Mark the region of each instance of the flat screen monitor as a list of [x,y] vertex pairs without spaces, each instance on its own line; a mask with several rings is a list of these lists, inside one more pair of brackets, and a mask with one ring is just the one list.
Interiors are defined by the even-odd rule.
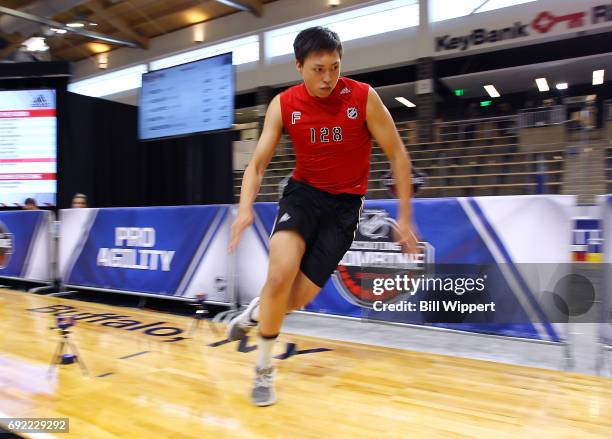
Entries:
[[0,206],[24,205],[26,198],[34,198],[39,206],[55,206],[57,189],[56,175],[57,171],[57,137],[56,92],[50,89],[34,89],[30,90],[0,90]]
[[235,76],[232,61],[232,52],[143,74],[139,111],[139,136],[141,140],[147,140],[227,129],[233,125],[234,106]]

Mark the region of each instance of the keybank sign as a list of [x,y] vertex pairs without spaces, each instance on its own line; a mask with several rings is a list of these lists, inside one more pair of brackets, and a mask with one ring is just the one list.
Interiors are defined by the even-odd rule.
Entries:
[[445,35],[435,38],[435,50],[438,52],[458,49],[464,51],[476,46],[503,41],[524,38],[534,35],[549,33],[554,27],[563,26],[566,30],[579,29],[589,26],[612,21],[612,4],[593,7],[590,12],[581,11],[557,16],[549,11],[540,12],[534,19],[527,23],[519,21],[510,26],[500,29],[492,29],[480,28],[472,30],[468,35],[458,36]]

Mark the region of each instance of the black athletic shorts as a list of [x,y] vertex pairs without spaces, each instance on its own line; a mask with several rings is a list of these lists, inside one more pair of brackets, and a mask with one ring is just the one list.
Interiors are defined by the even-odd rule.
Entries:
[[306,250],[300,266],[301,271],[314,283],[320,287],[324,285],[336,268],[341,259],[351,246],[359,221],[364,196],[349,194],[332,194],[322,191],[304,183],[290,179],[279,202],[279,210],[272,234],[282,230],[294,230],[302,236],[306,244]]

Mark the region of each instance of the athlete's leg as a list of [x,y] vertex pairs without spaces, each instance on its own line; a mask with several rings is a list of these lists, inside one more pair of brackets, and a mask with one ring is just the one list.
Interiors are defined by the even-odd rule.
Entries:
[[288,308],[290,291],[298,273],[301,261],[305,251],[305,244],[303,238],[295,231],[279,231],[274,234],[270,241],[270,255],[268,273],[264,286],[261,292],[258,315],[260,333],[265,336],[273,336],[279,333],[284,316]]
[[[314,297],[319,293],[320,287],[312,282],[306,275],[299,271],[290,289],[289,296],[285,313],[290,313],[290,312],[301,308],[311,302]],[[259,296],[252,300],[245,310],[239,315],[233,318],[228,326],[227,338],[233,341],[242,339],[253,328],[259,323],[260,317]]]
[[[311,241],[316,232],[319,221],[317,214],[316,203],[313,203],[313,196],[305,190],[295,187],[295,183],[289,182],[289,190],[280,201],[275,230],[270,241],[270,249],[267,279],[260,295],[252,300],[246,310],[231,320],[227,329],[227,338],[231,341],[239,340],[261,321],[266,320],[265,324],[260,326],[260,332],[268,336],[271,332],[278,333],[282,323],[282,315],[287,312],[289,292],[294,280],[300,269],[303,257],[306,251],[306,242]],[[261,302],[268,303],[267,307],[272,316],[263,318],[261,314],[262,310]]]
[[297,274],[306,247],[303,238],[295,231],[279,231],[274,234],[270,241],[270,256],[268,273],[266,281],[260,295],[258,315],[259,319],[259,329],[258,350],[254,383],[251,393],[251,398],[254,404],[260,406],[266,406],[276,402],[276,396],[273,385],[274,369],[272,365],[272,351],[288,306],[290,291]]
[[295,278],[291,288],[287,310],[289,312],[299,309],[311,302],[321,289],[322,288],[311,281],[304,273],[300,271]]

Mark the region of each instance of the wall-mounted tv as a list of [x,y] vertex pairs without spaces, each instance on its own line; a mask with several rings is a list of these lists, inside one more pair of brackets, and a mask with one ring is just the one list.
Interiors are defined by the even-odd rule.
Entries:
[[139,119],[139,139],[147,140],[227,129],[232,128],[234,111],[235,76],[231,52],[220,55],[143,74],[140,98]]

